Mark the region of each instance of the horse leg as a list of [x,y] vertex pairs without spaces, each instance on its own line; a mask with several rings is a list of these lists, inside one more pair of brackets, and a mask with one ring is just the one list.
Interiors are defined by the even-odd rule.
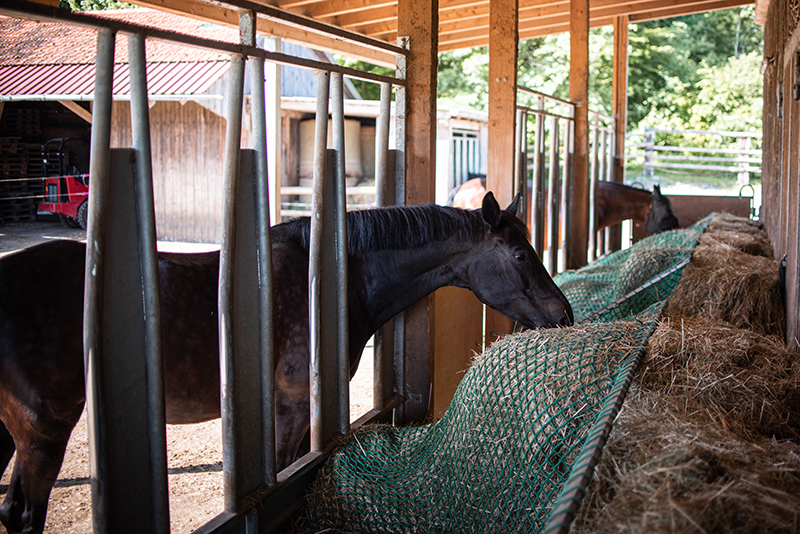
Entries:
[[276,440],[277,470],[279,471],[289,466],[296,458],[305,434],[309,427],[309,405],[307,387],[305,390],[294,394],[285,390],[276,390],[276,404],[275,408],[276,422]]
[[15,451],[15,447],[13,439],[3,423],[0,420],[0,478],[4,473],[6,468]]
[[16,450],[16,456],[7,493],[0,507],[0,521],[11,534],[40,534],[44,528],[49,496],[61,467],[70,435],[82,412],[83,402],[77,404],[42,400],[36,411],[29,408],[5,411],[4,419],[6,431],[13,439]]

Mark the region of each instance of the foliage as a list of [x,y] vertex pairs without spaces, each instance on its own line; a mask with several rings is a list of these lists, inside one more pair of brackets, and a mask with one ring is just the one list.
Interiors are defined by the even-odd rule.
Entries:
[[[754,6],[737,8],[629,25],[628,106],[628,130],[633,131],[649,125],[670,128],[759,130],[761,118],[761,81],[758,66],[763,49],[763,28],[754,23]],[[569,98],[569,59],[570,39],[568,33],[520,41],[518,84],[561,98]],[[439,98],[454,105],[485,110],[488,100],[488,49],[484,47],[439,54]],[[609,26],[590,31],[590,108],[608,115],[611,111],[613,62],[613,31]],[[519,104],[532,105],[532,97],[520,96]]]
[[138,7],[125,2],[114,0],[60,0],[60,7],[68,9],[72,11],[81,11],[104,10],[113,9],[133,8]]

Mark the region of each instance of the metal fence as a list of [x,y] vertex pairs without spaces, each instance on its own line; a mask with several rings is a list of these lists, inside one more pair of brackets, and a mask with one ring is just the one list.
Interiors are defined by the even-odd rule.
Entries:
[[[160,316],[146,72],[145,39],[154,39],[229,53],[231,60],[224,185],[223,230],[220,259],[219,316],[225,512],[199,530],[203,532],[253,532],[291,513],[303,499],[306,487],[336,437],[349,430],[348,395],[349,366],[346,362],[346,295],[339,290],[346,281],[345,196],[342,76],[381,83],[382,87],[376,162],[378,206],[404,199],[404,164],[388,148],[390,99],[394,87],[398,121],[396,151],[405,152],[405,60],[408,44],[392,45],[243,0],[217,1],[239,10],[240,44],[235,44],[119,22],[19,0],[5,0],[0,14],[80,25],[98,30],[92,133],[84,330],[92,483],[94,532],[170,532],[160,341]],[[245,69],[249,66],[251,80],[264,80],[264,61],[316,70],[318,84],[312,220],[309,271],[310,292],[331,292],[332,305],[324,309],[317,298],[310,301],[311,357],[311,453],[280,473],[276,473],[272,337],[270,211],[267,169],[267,140],[264,83],[252,83],[253,150],[240,149]],[[388,77],[256,48],[256,24],[260,17],[276,18],[397,55],[397,77]],[[131,113],[133,149],[110,149],[112,91],[116,33],[127,34],[131,71]],[[402,373],[386,371],[387,366],[403,366],[402,353],[393,346],[376,351],[375,409],[355,423],[359,425],[402,402]],[[333,120],[334,150],[326,149],[330,97]],[[322,272],[333,273],[330,284],[319,284]],[[323,219],[335,222],[325,229]]]
[[530,224],[533,248],[539,253],[549,273],[553,275],[564,269],[566,262],[562,236],[566,235],[567,221],[570,211],[570,186],[572,178],[572,164],[574,149],[574,103],[519,86],[518,95],[534,96],[535,107],[517,106],[516,160],[515,193],[520,192],[525,199],[519,215]]

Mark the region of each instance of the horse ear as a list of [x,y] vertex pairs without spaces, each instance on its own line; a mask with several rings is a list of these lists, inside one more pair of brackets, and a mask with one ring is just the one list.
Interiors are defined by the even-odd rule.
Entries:
[[502,217],[501,209],[492,192],[487,192],[482,201],[482,215],[486,223],[493,229],[497,229],[501,223]]
[[510,205],[504,210],[509,213],[516,216],[518,209],[519,201],[521,197],[521,193],[517,193],[514,198],[514,199]]
[[660,185],[654,185],[653,187],[654,195],[658,196],[662,196],[662,194],[660,189]]

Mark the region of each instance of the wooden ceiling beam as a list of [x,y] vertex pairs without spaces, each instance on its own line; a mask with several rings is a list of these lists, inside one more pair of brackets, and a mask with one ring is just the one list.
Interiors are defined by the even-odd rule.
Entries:
[[367,11],[362,11],[338,15],[337,22],[341,27],[355,31],[362,31],[357,28],[370,25],[391,22],[393,22],[396,29],[397,24],[397,7],[395,2],[390,5],[373,8]]
[[[369,63],[390,67],[394,67],[396,63],[396,57],[391,53],[360,45],[329,35],[325,35],[291,25],[258,17],[257,30],[259,34],[278,37],[284,40],[323,51],[337,53],[360,59]],[[131,0],[131,3],[175,14],[189,17],[206,22],[239,28],[238,13],[236,9],[220,7],[196,0]]]
[[718,0],[707,2],[690,6],[673,8],[653,11],[648,13],[643,13],[632,15],[630,22],[640,22],[693,14],[748,5],[753,4],[752,0]]
[[[307,16],[319,19],[334,17],[338,17],[349,14],[356,15],[360,14],[365,17],[370,17],[372,11],[388,7],[393,8],[396,19],[397,0],[372,0],[367,2],[350,0],[329,0],[327,1],[317,2],[297,8],[292,8],[292,10]],[[284,9],[283,6],[278,6]]]

